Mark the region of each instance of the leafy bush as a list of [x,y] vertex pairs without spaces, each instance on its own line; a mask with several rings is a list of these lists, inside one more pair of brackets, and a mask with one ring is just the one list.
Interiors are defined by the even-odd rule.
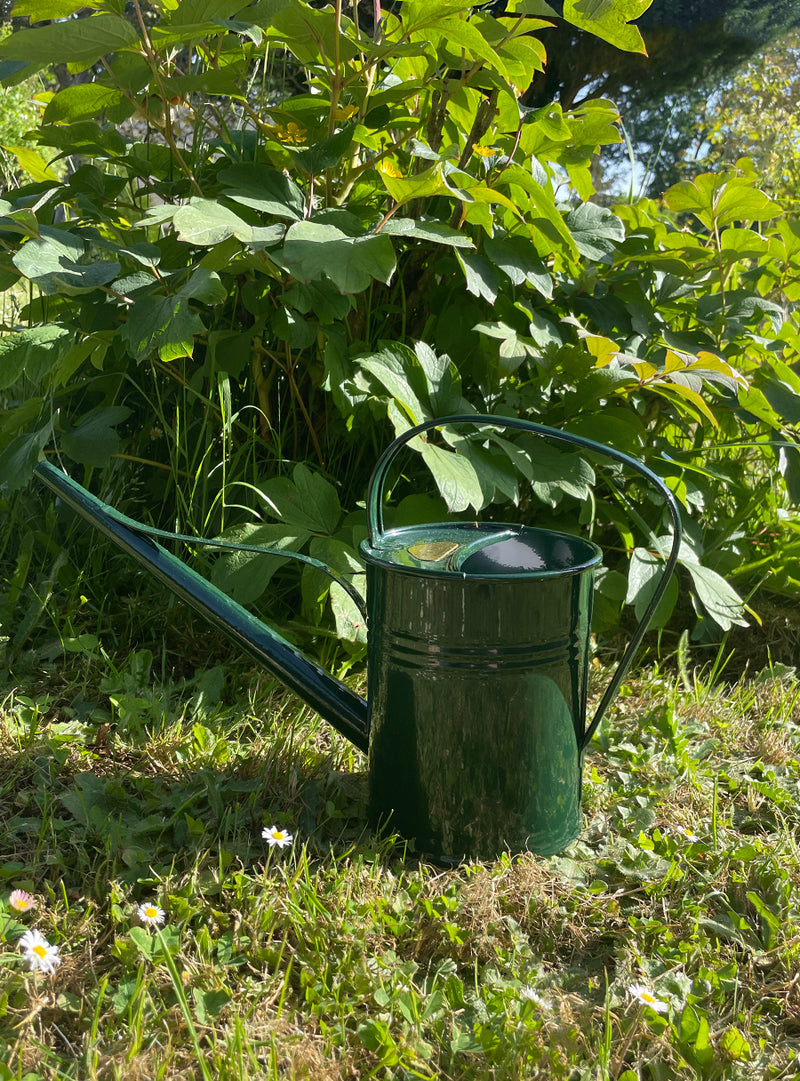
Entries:
[[[0,78],[11,84],[58,59],[77,69],[95,66],[94,80],[40,96],[45,107],[36,138],[72,164],[67,177],[33,179],[0,204],[0,288],[27,287],[31,300],[0,341],[5,408],[0,421],[0,480],[7,494],[25,485],[44,447],[81,466],[135,515],[146,502],[160,524],[310,552],[345,574],[357,572],[365,481],[382,445],[417,422],[459,411],[518,415],[585,434],[647,459],[680,496],[689,528],[682,560],[702,634],[743,622],[743,601],[721,576],[755,555],[752,530],[771,523],[785,495],[774,488],[773,461],[795,499],[800,482],[790,426],[797,421],[800,381],[784,357],[798,342],[793,316],[800,233],[760,191],[748,165],[671,189],[665,214],[652,203],[608,209],[592,204],[592,159],[602,145],[619,140],[613,103],[590,100],[575,110],[519,108],[518,96],[545,62],[540,0],[515,0],[497,17],[459,0],[406,0],[372,27],[351,21],[340,2],[320,9],[300,0],[185,0],[160,4],[156,21],[107,0],[88,19],[71,17],[85,5],[64,0],[60,22],[19,31],[0,46]],[[585,501],[597,467],[606,484],[580,513],[582,526],[593,516],[610,558],[598,586],[597,624],[613,627],[625,602],[641,613],[652,590],[667,518],[654,496],[617,471],[533,441],[485,431],[446,432],[444,446],[415,440],[396,520],[509,504],[495,513],[576,529],[575,497]],[[243,600],[256,600],[275,573],[277,560],[242,553],[219,558],[215,581]],[[641,46],[617,2],[588,20],[566,3],[565,14],[623,49]],[[323,622],[328,588],[309,567],[303,571],[303,609],[314,626]],[[334,613],[340,636],[355,639],[353,613],[340,604]],[[25,0],[31,20],[48,18],[45,0]],[[679,597],[676,583],[657,617],[665,625]],[[442,499],[425,502],[427,467]],[[757,443],[743,476],[741,442]]]

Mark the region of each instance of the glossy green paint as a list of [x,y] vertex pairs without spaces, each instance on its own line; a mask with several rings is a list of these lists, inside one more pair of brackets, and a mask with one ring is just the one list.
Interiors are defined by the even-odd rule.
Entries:
[[[593,572],[603,553],[591,542],[556,533],[507,526],[455,527],[444,524],[388,533],[378,549],[362,548],[371,602],[368,699],[371,709],[369,764],[369,809],[374,822],[387,821],[426,854],[443,861],[495,857],[502,851],[530,850],[547,856],[562,849],[579,834],[581,822],[581,753],[586,705]],[[465,572],[451,568],[460,558],[458,549],[448,555],[445,568],[409,555],[408,549],[426,546],[443,550],[455,543],[471,552],[465,562],[475,559],[477,531],[481,552],[506,543],[511,530],[516,558],[541,563],[542,570]]]

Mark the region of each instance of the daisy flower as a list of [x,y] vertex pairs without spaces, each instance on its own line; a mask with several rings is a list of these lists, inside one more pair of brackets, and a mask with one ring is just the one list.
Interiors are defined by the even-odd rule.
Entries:
[[25,932],[19,940],[19,946],[31,971],[41,971],[47,974],[52,974],[61,962],[58,947],[49,943],[38,930],[33,929]]
[[628,987],[628,992],[641,1004],[649,1007],[658,1013],[666,1013],[669,1008],[668,1003],[656,997],[649,988],[640,984],[635,984]]
[[23,890],[18,889],[11,892],[9,900],[10,907],[19,913],[24,913],[34,908],[37,903],[36,899],[30,894]]
[[164,922],[165,918],[165,913],[160,907],[152,903],[145,903],[140,905],[137,910],[137,917],[145,926],[152,927],[156,927]]
[[686,827],[677,827],[676,832],[680,834],[682,837],[690,842],[695,842],[699,840],[698,836],[693,831]]
[[287,831],[279,828],[275,825],[265,828],[262,832],[262,836],[267,842],[270,847],[278,847],[282,848],[290,846],[293,840],[293,835]]
[[527,1000],[532,1002],[540,1007],[545,1007],[547,1004],[545,1000],[534,988],[529,985],[525,985],[519,991],[519,998],[523,1000]]

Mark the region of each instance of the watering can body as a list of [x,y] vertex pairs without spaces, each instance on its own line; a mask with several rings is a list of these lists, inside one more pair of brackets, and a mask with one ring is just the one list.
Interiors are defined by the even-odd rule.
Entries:
[[[367,571],[368,697],[366,701],[324,671],[292,645],[151,539],[152,535],[169,536],[122,516],[45,462],[36,467],[40,477],[68,503],[263,664],[369,756],[369,814],[372,822],[400,832],[422,853],[444,862],[493,858],[505,851],[550,855],[561,850],[580,833],[583,752],[629,666],[673,572],[680,542],[680,520],[675,499],[659,478],[636,459],[582,437],[515,418],[467,415],[427,421],[399,436],[381,456],[371,478],[367,502],[369,536],[360,549]],[[519,525],[453,522],[386,530],[382,519],[387,475],[399,450],[429,429],[456,423],[516,428],[611,458],[632,468],[661,491],[672,520],[672,546],[660,580],[590,723],[586,715],[593,575],[603,556],[597,545],[581,537]],[[277,554],[317,562],[281,549]]]
[[[591,542],[556,533],[503,526],[453,528],[444,524],[389,533],[379,551],[361,549],[367,564],[367,593],[370,604],[369,676],[370,730],[369,765],[369,808],[374,822],[383,819],[437,859],[492,858],[502,851],[531,850],[545,856],[561,850],[579,834],[581,819],[581,761],[585,727],[593,571],[602,554]],[[459,571],[450,557],[436,561],[439,551],[480,545]]]

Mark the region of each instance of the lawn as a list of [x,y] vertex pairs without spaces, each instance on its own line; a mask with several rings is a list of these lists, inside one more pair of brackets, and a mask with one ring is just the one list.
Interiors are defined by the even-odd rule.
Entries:
[[[498,861],[446,869],[422,861],[396,837],[371,834],[365,816],[365,759],[270,680],[229,664],[170,681],[166,665],[145,651],[112,658],[88,635],[51,666],[6,684],[0,714],[2,976],[0,982],[0,1079],[76,1079],[411,1078],[657,1081],[675,1078],[796,1078],[800,1073],[800,855],[800,686],[791,670],[777,667],[731,685],[649,668],[627,684],[591,746],[585,765],[584,828],[579,840],[560,856],[503,855]],[[43,971],[31,970],[19,938],[34,929],[57,951]],[[274,826],[284,844],[261,835]]]

